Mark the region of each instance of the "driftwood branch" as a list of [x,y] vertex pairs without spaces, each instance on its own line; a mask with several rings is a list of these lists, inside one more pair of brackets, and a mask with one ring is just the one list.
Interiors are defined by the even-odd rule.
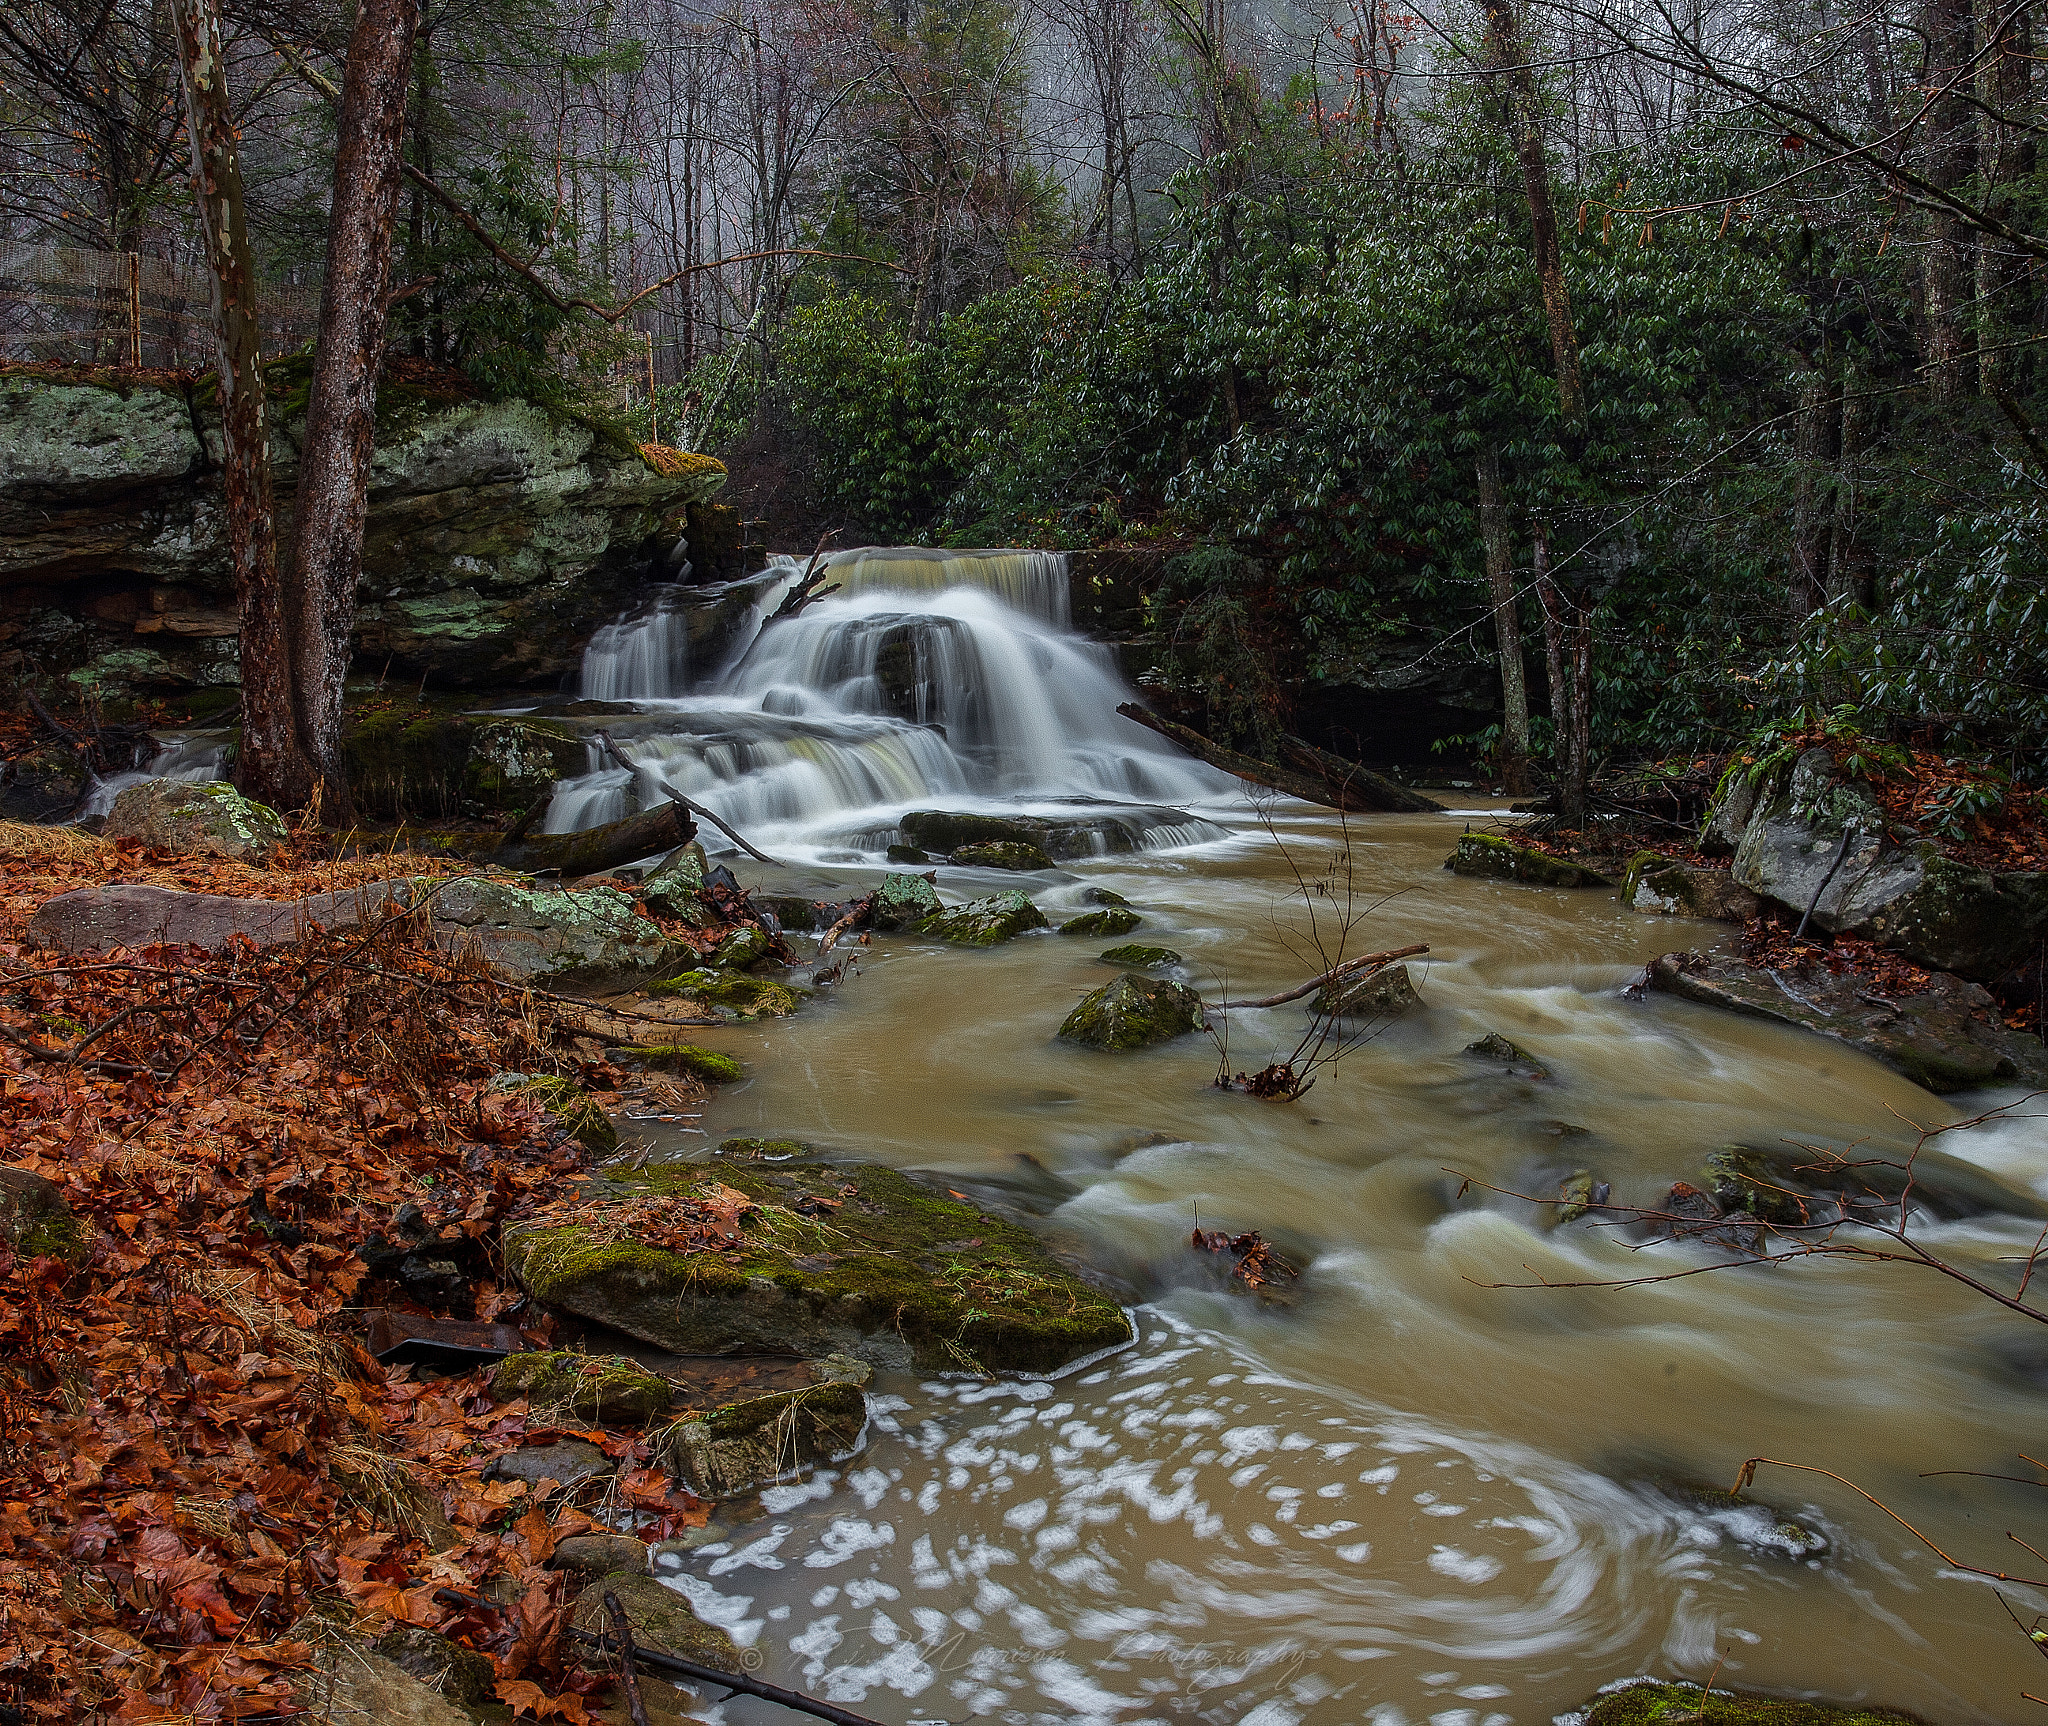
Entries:
[[[880,1726],[870,1717],[857,1715],[836,1706],[766,1682],[655,1651],[636,1649],[631,1658],[642,1666],[690,1680],[693,1684],[723,1687],[728,1691],[753,1695],[840,1726]],[[572,1627],[568,1633],[577,1640],[607,1652],[623,1652],[612,1638]],[[445,1594],[468,1601],[453,1590],[441,1590]]]
[[1362,980],[1362,976],[1394,961],[1428,953],[1430,949],[1427,943],[1417,943],[1398,949],[1363,955],[1344,961],[1293,989],[1265,998],[1204,1004],[1209,1010],[1254,1009],[1278,1006],[1303,997],[1334,981]]
[[1255,758],[1213,742],[1188,727],[1158,715],[1135,703],[1122,703],[1117,712],[1165,737],[1198,759],[1246,781],[1307,801],[1349,812],[1441,812],[1442,806],[1368,769],[1292,737],[1285,739],[1282,750],[1309,770],[1300,771]]
[[799,580],[786,595],[769,622],[778,621],[796,615],[817,596],[818,589],[832,572],[821,564],[827,542],[841,531],[834,528],[821,536]]
[[379,847],[392,845],[430,856],[457,857],[526,873],[556,872],[565,877],[597,874],[644,857],[666,853],[695,839],[696,829],[681,804],[667,804],[620,821],[575,833],[531,835],[519,840],[493,832],[401,831],[393,836],[377,835]]
[[831,951],[841,936],[872,915],[875,902],[875,894],[871,892],[852,902],[846,912],[826,930],[820,944],[818,955],[820,960]]
[[[715,813],[685,797],[674,785],[657,773],[652,775],[657,786],[671,798],[677,807],[710,822],[750,856],[771,866],[782,867],[782,863],[758,849]],[[628,757],[607,732],[602,730],[597,734],[606,749],[621,767],[634,772],[639,771],[639,766]]]

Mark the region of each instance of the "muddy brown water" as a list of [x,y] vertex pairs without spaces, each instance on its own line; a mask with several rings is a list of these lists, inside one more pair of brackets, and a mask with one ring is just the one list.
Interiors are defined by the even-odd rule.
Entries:
[[[1617,1201],[1651,1201],[1723,1143],[1791,1141],[1901,1155],[1915,1134],[2016,1094],[1940,1099],[1819,1037],[1620,990],[1656,952],[1728,938],[1725,928],[1629,913],[1614,894],[1466,881],[1443,871],[1460,818],[1370,817],[1350,825],[1351,951],[1428,941],[1414,972],[1425,1005],[1325,1068],[1304,1100],[1277,1106],[1213,1089],[1218,1050],[1202,1037],[1123,1057],[1061,1045],[1052,1035],[1081,992],[1111,978],[1101,942],[1034,936],[985,953],[892,937],[862,955],[860,974],[796,1020],[706,1032],[754,1075],[707,1106],[703,1139],[648,1125],[661,1154],[700,1154],[727,1134],[783,1135],[1013,1195],[1051,1241],[1132,1287],[1136,1345],[1050,1382],[881,1377],[867,1447],[843,1468],[767,1493],[757,1517],[673,1567],[668,1580],[763,1658],[760,1674],[890,1723],[947,1720],[1518,1726],[1553,1720],[1607,1681],[1644,1672],[1894,1706],[1954,1725],[2026,1718],[2048,1675],[1987,1584],[1955,1573],[1905,1529],[1832,1480],[1765,1470],[1756,1495],[1826,1536],[1824,1556],[1796,1556],[1763,1512],[1705,1510],[1657,1482],[1729,1483],[1752,1454],[1833,1469],[1874,1493],[1957,1557],[1999,1569],[2034,1562],[2003,1536],[2048,1537],[2048,1493],[1930,1469],[2030,1474],[2016,1453],[2047,1455],[2048,1332],[1925,1270],[1837,1263],[1742,1269],[1629,1288],[1512,1288],[1668,1273],[1708,1262],[1695,1248],[1632,1245],[1584,1225],[1547,1232],[1535,1207],[1459,1188],[1461,1176],[1541,1194],[1576,1167],[1612,1182]],[[1132,939],[1175,947],[1206,996],[1270,994],[1318,968],[1296,871],[1337,891],[1309,896],[1327,938],[1341,914],[1347,837],[1334,818],[1286,804],[1271,833],[1245,817],[1227,845],[1080,865],[1041,902],[1073,915],[1087,886],[1115,888],[1146,915]],[[1204,1226],[1262,1230],[1307,1264],[1295,1305],[1275,1309],[1221,1288],[1184,1244],[1197,1215]],[[2048,1191],[2048,1122],[2029,1110],[1941,1142],[2027,1197]],[[2007,1284],[2042,1224],[1993,1215],[1921,1230],[1936,1249]],[[1248,1069],[1292,1048],[1306,1017],[1299,1005],[1229,1016],[1231,1065]],[[1513,1038],[1549,1071],[1537,1081],[1460,1052],[1488,1030]],[[2048,1590],[2004,1588],[2023,1622],[2048,1611]],[[720,1719],[787,1719],[769,1704],[733,1699]],[[949,897],[1004,883],[941,872]]]

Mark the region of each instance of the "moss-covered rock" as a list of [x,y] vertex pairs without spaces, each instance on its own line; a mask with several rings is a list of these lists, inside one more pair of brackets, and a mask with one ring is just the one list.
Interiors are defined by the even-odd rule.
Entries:
[[1915,1716],[1864,1706],[1843,1707],[1718,1689],[1707,1691],[1701,1685],[1666,1683],[1647,1680],[1605,1692],[1588,1703],[1581,1726],[1915,1726]]
[[890,932],[912,927],[943,912],[943,907],[931,881],[921,875],[893,872],[886,875],[875,890],[872,922],[874,929]]
[[1064,936],[1107,938],[1129,933],[1140,925],[1143,919],[1137,912],[1127,908],[1110,907],[1076,916],[1060,926],[1059,933]]
[[572,1411],[580,1420],[640,1425],[668,1411],[674,1393],[669,1381],[620,1355],[593,1356],[567,1351],[543,1351],[507,1355],[493,1374],[491,1390],[501,1401],[522,1395],[536,1409]]
[[1311,1010],[1332,1017],[1372,1019],[1396,1017],[1423,1004],[1406,965],[1395,965],[1356,979],[1339,979],[1325,985],[1314,998]]
[[612,1635],[605,1595],[614,1595],[630,1622],[636,1646],[735,1674],[743,1670],[740,1652],[726,1633],[697,1619],[683,1595],[643,1572],[619,1569],[590,1582],[577,1597],[572,1614],[573,1627],[596,1636]]
[[183,854],[212,855],[245,862],[266,861],[289,835],[278,813],[243,796],[225,782],[196,782],[157,779],[131,785],[117,796],[101,830],[108,839],[128,838],[149,849]]
[[1745,1212],[1765,1223],[1796,1226],[1812,1220],[1806,1194],[1786,1182],[1764,1154],[1742,1145],[1728,1145],[1708,1156],[1699,1175],[1699,1184],[1710,1193],[1725,1213]]
[[1631,858],[1623,875],[1622,894],[1625,903],[1638,911],[1681,915],[1713,920],[1746,922],[1762,910],[1759,896],[1733,879],[1732,872],[1670,860],[1655,852],[1641,851]]
[[1540,851],[1495,836],[1467,833],[1460,837],[1458,847],[1444,867],[1462,876],[1515,881],[1555,888],[1603,887],[1612,885],[1608,878],[1588,868],[1560,860]]
[[718,1155],[761,1160],[782,1161],[809,1156],[813,1147],[799,1140],[737,1136],[724,1139],[718,1147]]
[[954,852],[951,861],[957,866],[991,868],[1009,871],[1026,872],[1050,869],[1054,866],[1052,858],[1036,844],[1011,841],[991,841],[966,845]]
[[506,1263],[537,1300],[680,1353],[774,1352],[814,1357],[841,1350],[882,1366],[931,1370],[1048,1371],[1130,1339],[1129,1325],[1117,1304],[1056,1263],[1029,1232],[877,1165],[720,1160],[709,1165],[672,1165],[604,1189],[624,1196],[654,1190],[685,1199],[720,1185],[738,1189],[759,1208],[745,1213],[736,1251],[683,1255],[581,1227],[512,1226],[505,1233]]
[[603,1156],[617,1149],[618,1134],[608,1115],[586,1089],[569,1079],[552,1075],[504,1074],[493,1081],[494,1087],[512,1090],[537,1100],[568,1134],[594,1153]]
[[929,916],[915,926],[920,933],[960,944],[992,947],[1023,932],[1048,927],[1048,920],[1024,891],[1014,889],[980,900],[968,902]]
[[1042,824],[979,814],[936,811],[913,811],[901,817],[900,828],[908,844],[927,852],[949,855],[968,845],[1007,843],[1039,848]]
[[1106,950],[1098,956],[1099,961],[1125,968],[1144,968],[1162,966],[1176,966],[1183,963],[1182,955],[1174,950],[1159,946],[1131,943]]
[[649,1065],[665,1066],[687,1072],[711,1084],[738,1083],[746,1077],[744,1066],[732,1057],[693,1045],[679,1044],[622,1045],[616,1052]]
[[54,1183],[29,1171],[0,1166],[0,1237],[18,1258],[52,1257],[76,1263],[84,1260],[89,1243],[87,1235]]
[[686,995],[709,1002],[738,1019],[793,1016],[816,992],[800,985],[778,982],[741,973],[699,969],[649,985],[648,993],[655,996]]
[[1596,1201],[1597,1185],[1591,1172],[1581,1169],[1573,1172],[1560,1181],[1553,1220],[1560,1226],[1580,1220],[1588,1214]]
[[831,1382],[745,1400],[676,1424],[664,1433],[655,1457],[687,1491],[704,1498],[738,1497],[852,1453],[866,1424],[866,1398],[855,1383]]
[[1207,1027],[1199,995],[1179,983],[1127,973],[1083,998],[1058,1030],[1061,1038],[1108,1050],[1127,1051],[1155,1045]]
[[886,849],[886,860],[893,864],[910,864],[917,865],[928,864],[933,860],[929,854],[918,846],[903,844],[890,844]]
[[771,943],[768,935],[756,925],[745,925],[734,930],[722,940],[710,958],[712,967],[724,970],[744,970],[767,957]]

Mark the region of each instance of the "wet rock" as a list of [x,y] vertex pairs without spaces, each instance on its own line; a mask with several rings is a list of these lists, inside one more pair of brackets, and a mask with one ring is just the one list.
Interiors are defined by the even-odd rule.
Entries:
[[572,1536],[558,1543],[548,1561],[548,1566],[588,1578],[621,1571],[636,1574],[647,1572],[651,1562],[649,1545],[632,1536],[612,1533],[593,1533]]
[[56,1185],[45,1178],[20,1168],[0,1166],[0,1238],[17,1258],[48,1257],[77,1262],[85,1256],[89,1239]]
[[1643,1678],[1620,1688],[1610,1687],[1587,1704],[1580,1726],[1920,1726],[1915,1717],[1861,1705],[1842,1708],[1801,1700],[1791,1700],[1717,1688],[1704,1694],[1699,1683],[1681,1684]]
[[1555,1223],[1560,1226],[1581,1220],[1597,1206],[1605,1205],[1610,1188],[1608,1183],[1596,1181],[1590,1171],[1581,1169],[1571,1173],[1560,1182],[1555,1207]]
[[1701,1183],[1724,1212],[1744,1212],[1768,1224],[1797,1227],[1813,1220],[1807,1196],[1780,1178],[1767,1156],[1744,1145],[1729,1145],[1709,1155],[1701,1169]]
[[892,844],[887,847],[886,860],[890,863],[914,864],[918,865],[927,864],[934,861],[927,852],[915,845]]
[[372,1645],[374,1652],[439,1695],[467,1707],[495,1701],[496,1670],[489,1656],[452,1642],[419,1626],[404,1626],[383,1636]]
[[1608,878],[1593,870],[1549,856],[1541,851],[1490,835],[1467,833],[1460,837],[1457,848],[1444,867],[1462,876],[1517,881],[1554,888],[1604,887],[1612,885]]
[[1718,1250],[1753,1255],[1761,1251],[1762,1236],[1755,1217],[1745,1212],[1725,1212],[1711,1194],[1682,1181],[1674,1183],[1661,1208],[1667,1215],[1658,1225],[1672,1238],[1706,1245]]
[[924,876],[902,873],[888,873],[875,890],[872,926],[879,931],[892,932],[912,927],[929,918],[942,915],[943,907],[931,881]]
[[1127,1051],[1152,1046],[1207,1027],[1200,998],[1194,991],[1178,983],[1127,973],[1084,997],[1059,1028],[1060,1038],[1108,1050]]
[[1039,847],[1044,828],[1041,823],[970,813],[935,811],[914,811],[903,816],[899,824],[907,844],[925,851],[949,856],[964,846],[988,843]]
[[963,846],[953,853],[951,860],[956,866],[991,868],[1009,871],[1030,872],[1054,868],[1053,859],[1036,844],[1007,841],[989,841]]
[[727,1084],[741,1082],[746,1076],[744,1067],[732,1057],[693,1045],[681,1044],[622,1045],[616,1053],[652,1066],[662,1066],[686,1072],[710,1084]]
[[757,891],[749,895],[749,905],[757,915],[771,916],[785,930],[813,932],[829,926],[829,906],[800,894],[765,894]]
[[668,1411],[674,1392],[668,1380],[619,1355],[583,1355],[569,1351],[537,1351],[511,1355],[499,1364],[492,1378],[491,1391],[500,1401],[523,1395],[535,1410],[564,1410],[589,1423],[642,1424]]
[[618,1570],[590,1582],[577,1597],[571,1617],[575,1628],[598,1636],[613,1634],[605,1597],[608,1592],[616,1598],[631,1625],[636,1646],[737,1674],[743,1669],[739,1651],[725,1632],[705,1624],[693,1614],[684,1596],[642,1571]]
[[685,1489],[698,1496],[712,1499],[740,1496],[853,1453],[866,1424],[866,1398],[859,1387],[850,1382],[830,1382],[730,1404],[701,1417],[682,1421],[667,1432],[656,1458]]
[[1482,1059],[1499,1063],[1509,1068],[1516,1076],[1542,1080],[1550,1076],[1547,1069],[1530,1054],[1499,1033],[1491,1032],[1465,1047],[1463,1053]]
[[1866,979],[1818,970],[1795,977],[1753,968],[1732,957],[1672,953],[1656,958],[1644,973],[1647,987],[1705,1005],[1809,1029],[1861,1052],[1939,1094],[2005,1083],[2048,1086],[2048,1052],[2038,1042],[2008,1029],[1991,995],[1976,984],[1937,972],[1923,992],[1894,1000],[1869,994]]
[[102,828],[104,838],[132,840],[149,849],[183,854],[211,855],[244,862],[267,861],[289,835],[280,816],[266,806],[247,800],[226,783],[147,779],[122,791],[116,798]]
[[[1845,1155],[1822,1148],[1778,1144],[1766,1147],[1731,1146],[1709,1158],[1702,1175],[1724,1204],[1765,1216],[1763,1207],[1782,1206],[1784,1220],[1796,1225],[1803,1210],[1808,1220],[1826,1222],[1850,1208],[1881,1219],[1907,1196],[1908,1179],[1903,1153],[1883,1159],[1865,1145]],[[1929,1145],[1912,1157],[1911,1206],[1946,1222],[1988,1215],[2007,1215],[2034,1221],[2048,1221],[2048,1208],[2031,1192],[2009,1185],[1986,1171]]]
[[1181,954],[1174,950],[1159,946],[1133,943],[1109,949],[1098,955],[1099,961],[1125,968],[1142,968],[1180,965],[1184,962]]
[[1130,1339],[1130,1327],[1117,1304],[1061,1267],[1025,1229],[918,1184],[893,1169],[863,1164],[749,1161],[723,1156],[713,1164],[671,1165],[604,1188],[624,1196],[655,1191],[683,1199],[721,1185],[738,1190],[761,1209],[745,1214],[733,1253],[683,1255],[612,1237],[602,1228],[508,1225],[503,1239],[506,1264],[536,1299],[680,1354],[777,1353],[811,1359],[839,1351],[879,1365],[927,1370],[1049,1371]]
[[1742,923],[1758,915],[1762,902],[1756,893],[1734,881],[1731,872],[1673,861],[1646,850],[1630,860],[1622,883],[1623,901],[1636,910]]
[[721,1142],[718,1148],[718,1155],[758,1160],[781,1161],[808,1156],[814,1148],[802,1142],[789,1139],[750,1137],[731,1137]]
[[557,1075],[498,1074],[492,1081],[492,1089],[510,1090],[536,1099],[571,1137],[599,1156],[606,1155],[617,1149],[619,1135],[602,1106],[581,1085]]
[[433,897],[431,916],[436,937],[443,945],[471,949],[500,975],[558,986],[597,986],[631,980],[659,969],[670,959],[671,945],[654,922],[639,914],[632,896],[611,887],[588,887],[570,893],[556,886],[528,886],[504,880],[463,876],[447,883]]
[[759,926],[747,925],[736,929],[721,942],[710,958],[711,966],[724,970],[744,970],[768,956],[771,939]]
[[679,918],[694,927],[700,927],[708,916],[699,896],[709,872],[709,863],[701,844],[694,841],[670,852],[641,882],[641,899],[650,909],[663,915]]
[[704,1001],[739,1019],[794,1016],[815,994],[807,987],[733,972],[693,970],[648,986],[652,996],[685,995]]
[[1312,1001],[1312,1011],[1332,1017],[1367,1019],[1393,1018],[1424,1004],[1414,987],[1407,965],[1394,965],[1359,979],[1341,979],[1325,984]]
[[1160,828],[1199,825],[1188,812],[1164,807],[1135,806],[1077,812],[1066,816],[994,816],[963,812],[917,811],[903,816],[900,825],[904,839],[911,846],[961,862],[958,852],[965,846],[989,843],[1035,846],[1053,860],[1066,861],[1139,850],[1147,832]]
[[1143,920],[1135,911],[1121,907],[1110,907],[1078,916],[1062,924],[1058,932],[1064,936],[1103,938],[1125,934],[1137,928]]
[[1049,921],[1024,891],[1014,889],[984,899],[965,903],[929,916],[915,926],[920,933],[960,944],[990,946],[1004,942],[1025,931],[1047,927]]
[[1117,907],[1129,907],[1130,903],[1126,897],[1110,889],[1094,886],[1084,890],[1081,896],[1083,903],[1095,905]]
[[504,1452],[490,1460],[482,1472],[483,1480],[517,1480],[534,1487],[549,1479],[566,1488],[611,1473],[614,1465],[601,1449],[583,1440],[562,1440],[551,1444],[527,1446]]
[[1831,1547],[1825,1533],[1745,1495],[1693,1481],[1666,1479],[1649,1483],[1658,1494],[1706,1516],[1719,1531],[1749,1549],[1801,1561],[1821,1556]]

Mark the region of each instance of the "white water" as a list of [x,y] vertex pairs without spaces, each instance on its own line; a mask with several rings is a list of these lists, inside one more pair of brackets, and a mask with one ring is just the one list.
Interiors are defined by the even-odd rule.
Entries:
[[136,784],[155,779],[200,782],[219,780],[227,746],[223,733],[210,732],[191,735],[169,735],[160,740],[161,748],[145,768],[111,774],[93,781],[75,819],[88,820],[106,816],[120,792]]
[[[782,578],[767,584],[721,668],[693,682],[683,649],[688,630],[673,600],[599,631],[585,652],[583,695],[638,703],[655,722],[615,728],[633,771],[606,764],[593,744],[590,773],[559,785],[547,819],[548,831],[581,831],[664,799],[664,780],[757,839],[784,845],[870,843],[879,849],[901,811],[942,801],[947,805],[1182,804],[1236,797],[1237,783],[1201,765],[1114,711],[1129,696],[1109,649],[1070,633],[1063,555],[1031,552],[946,553],[888,549],[838,553],[829,561],[834,584],[795,618],[768,621],[803,570],[797,559],[776,559]],[[1140,822],[1155,844],[1220,836],[1210,825],[1149,817]]]

